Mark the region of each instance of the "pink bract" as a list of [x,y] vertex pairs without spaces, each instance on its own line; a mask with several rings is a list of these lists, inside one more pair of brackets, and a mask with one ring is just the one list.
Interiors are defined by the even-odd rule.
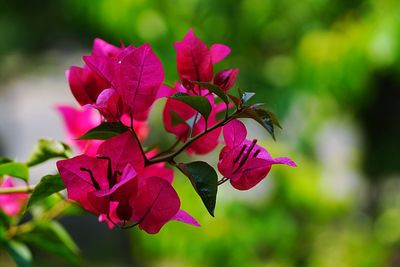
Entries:
[[82,57],[91,70],[108,82],[111,86],[120,96],[123,102],[123,112],[136,115],[147,111],[156,99],[159,90],[164,78],[164,73],[161,62],[152,50],[148,44],[136,48],[132,46],[127,47],[122,49],[116,57],[94,55]]
[[78,201],[86,210],[99,215],[101,221],[106,220],[110,227],[119,224],[124,225],[128,222],[139,225],[140,228],[151,234],[157,233],[165,223],[171,220],[178,220],[190,224],[199,225],[193,218],[180,210],[180,201],[178,196],[171,184],[173,177],[173,171],[162,166],[158,165],[146,167],[139,146],[130,131],[102,142],[95,157],[84,155],[78,156],[71,159],[58,161],[57,167],[67,189],[68,198]]
[[222,60],[230,53],[230,48],[222,44],[213,44],[210,49],[199,38],[198,39],[191,28],[181,42],[175,42],[176,57],[178,73],[181,81],[186,86],[187,81],[193,81],[210,82],[213,78],[213,65]]
[[[4,212],[6,215],[10,216],[14,216],[18,215],[21,211],[23,206],[26,202],[29,196],[28,194],[24,193],[16,193],[12,194],[0,194],[0,210]],[[15,186],[12,178],[10,177],[5,177],[0,183],[0,188],[8,188],[13,187]]]
[[[74,145],[82,152],[88,155],[95,156],[99,145],[104,141],[98,140],[76,140],[82,136],[88,131],[97,126],[101,124],[101,116],[94,110],[87,107],[77,108],[72,106],[64,105],[57,105],[57,110],[62,116],[66,131],[67,135],[67,142]],[[133,122],[135,131],[141,141],[145,140],[149,133],[149,128],[147,122],[134,120]],[[130,126],[130,119],[128,115],[123,115],[121,120],[126,126]]]
[[247,132],[243,123],[238,120],[234,120],[224,126],[223,133],[226,146],[221,150],[218,165],[218,169],[223,176],[229,179],[233,187],[239,190],[248,190],[255,186],[268,175],[268,174],[273,164],[284,164],[293,167],[297,165],[290,159],[285,157],[273,158],[266,149],[256,144],[257,140],[250,141],[246,139]]

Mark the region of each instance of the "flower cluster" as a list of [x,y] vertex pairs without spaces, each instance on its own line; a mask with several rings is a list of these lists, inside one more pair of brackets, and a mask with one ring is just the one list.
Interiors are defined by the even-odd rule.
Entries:
[[[83,67],[72,66],[66,73],[72,93],[82,108],[59,106],[58,111],[62,114],[69,138],[83,154],[70,159],[57,161],[57,167],[67,190],[68,198],[79,202],[85,210],[99,215],[99,221],[106,221],[111,228],[115,226],[126,228],[137,226],[151,234],[157,233],[169,220],[176,220],[198,226],[198,222],[186,212],[180,209],[180,200],[172,184],[174,173],[170,167],[176,167],[188,177],[210,213],[214,211],[217,186],[228,180],[235,189],[248,190],[265,178],[274,164],[296,165],[289,158],[274,158],[254,140],[248,140],[246,126],[237,118],[252,118],[273,134],[274,125],[280,126],[272,112],[261,109],[259,104],[247,105],[247,101],[253,94],[240,92],[236,97],[231,91],[236,82],[239,70],[234,68],[222,70],[215,74],[214,66],[230,54],[230,48],[221,44],[212,44],[209,49],[190,29],[182,41],[175,43],[176,56],[179,79],[172,88],[164,85],[164,72],[161,62],[148,44],[137,47],[130,45],[117,47],[95,38],[92,55],[82,57],[85,63]],[[145,151],[142,144],[149,132],[148,115],[155,101],[161,98],[166,98],[163,114],[164,130],[175,135],[178,141],[168,151]],[[216,171],[205,162],[177,163],[174,158],[184,151],[190,154],[206,154],[216,149],[221,142],[225,144],[219,155],[218,169],[223,178],[219,180]],[[224,141],[220,140],[222,131]]]

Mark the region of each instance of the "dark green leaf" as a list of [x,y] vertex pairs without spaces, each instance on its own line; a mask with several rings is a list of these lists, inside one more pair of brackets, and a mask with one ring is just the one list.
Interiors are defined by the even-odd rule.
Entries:
[[8,163],[13,161],[13,160],[6,157],[0,157],[0,164]]
[[214,169],[210,165],[205,162],[199,161],[195,161],[187,164],[181,163],[178,164],[179,169],[189,178],[194,188],[201,198],[209,213],[214,217],[214,212],[216,201],[217,190],[218,176]]
[[29,201],[27,205],[27,208],[31,207],[32,205],[41,200],[51,195],[64,189],[65,187],[63,182],[61,179],[60,175],[56,174],[57,175],[48,175],[44,176],[36,186],[34,190],[29,199]]
[[77,140],[94,140],[92,139],[101,140],[105,140],[123,133],[129,130],[129,127],[126,126],[120,122],[103,122],[98,126],[90,130],[83,135]]
[[16,162],[8,162],[10,163],[5,163],[0,165],[0,176],[3,175],[8,175],[14,177],[19,178],[25,181],[28,181],[29,177],[29,171],[28,166],[22,163]]
[[79,251],[77,247],[74,242],[68,234],[59,223],[53,221],[48,223],[40,225],[33,231],[22,235],[20,237],[23,241],[56,255],[60,256],[66,259],[72,263],[76,264],[80,262],[78,255]]
[[197,111],[207,120],[211,112],[211,106],[209,102],[205,97],[201,96],[190,96],[185,94],[179,93],[178,93],[170,97],[176,100],[180,101],[190,106]]
[[225,92],[217,85],[211,83],[203,82],[198,82],[196,81],[192,83],[194,83],[201,86],[202,87],[206,88],[206,89],[215,94],[219,97],[227,104],[229,103],[229,100]]
[[268,131],[275,141],[274,126],[275,125],[281,128],[280,124],[279,123],[275,114],[271,112],[257,107],[258,106],[254,106],[249,108],[248,108],[243,111],[236,116],[239,118],[250,118],[255,120],[256,121]]
[[185,121],[176,111],[172,110],[170,111],[171,113],[171,120],[172,126],[176,126],[183,123],[187,123]]
[[11,221],[11,217],[7,216],[4,212],[0,210],[0,227],[8,228],[10,225]]
[[41,163],[53,158],[68,158],[72,155],[72,151],[70,147],[63,143],[52,139],[40,139],[36,145],[33,151],[29,157],[26,163],[29,166],[33,166]]
[[5,244],[5,248],[6,250],[13,259],[18,267],[27,267],[31,266],[32,256],[30,251],[28,247],[24,244],[20,242],[14,240],[10,240]]

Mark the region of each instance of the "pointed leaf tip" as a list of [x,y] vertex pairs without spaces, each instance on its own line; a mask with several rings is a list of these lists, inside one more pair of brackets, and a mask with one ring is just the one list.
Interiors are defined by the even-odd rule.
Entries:
[[198,161],[188,163],[179,163],[178,167],[190,180],[194,188],[202,200],[210,215],[214,217],[214,213],[216,202],[218,176],[214,169],[206,162]]

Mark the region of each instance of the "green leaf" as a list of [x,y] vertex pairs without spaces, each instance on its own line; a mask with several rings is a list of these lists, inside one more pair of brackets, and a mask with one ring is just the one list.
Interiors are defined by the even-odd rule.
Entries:
[[180,93],[178,93],[174,95],[170,98],[177,100],[186,104],[190,106],[197,111],[207,120],[211,112],[211,106],[209,102],[205,97],[201,96],[191,96],[186,94]]
[[90,130],[83,135],[77,140],[94,140],[92,139],[101,140],[105,140],[123,133],[129,130],[129,127],[126,126],[120,122],[103,122],[98,126]]
[[0,211],[0,227],[9,228],[9,227],[11,223],[12,218],[8,216],[1,210]]
[[72,155],[72,151],[70,147],[63,143],[52,139],[40,139],[35,146],[33,150],[26,163],[29,166],[34,166],[53,158],[68,158]]
[[198,82],[196,81],[192,83],[194,83],[201,86],[202,87],[206,88],[206,89],[215,94],[219,97],[227,104],[229,104],[229,100],[225,92],[217,85],[211,83],[203,82]]
[[51,195],[64,189],[66,187],[61,179],[60,175],[56,174],[57,175],[48,175],[44,176],[36,186],[34,190],[29,199],[29,201],[27,205],[27,208],[29,208],[34,204],[43,199]]
[[55,221],[50,221],[48,225],[49,228],[62,243],[72,252],[76,254],[80,253],[79,252],[79,248],[69,234],[59,222]]
[[79,250],[75,243],[69,235],[60,224],[52,220],[51,222],[39,225],[38,225],[34,231],[24,234],[20,235],[20,238],[27,243],[35,246],[51,253],[62,257],[66,259],[72,263],[76,264],[80,262],[80,260],[78,256]]
[[10,240],[5,244],[5,248],[6,250],[13,259],[18,267],[27,267],[31,266],[32,258],[31,252],[30,251],[28,247],[24,244],[20,242],[14,240]]
[[204,204],[211,216],[214,216],[214,211],[216,203],[218,176],[214,169],[206,162],[198,161],[187,163],[188,164],[180,163],[178,164],[178,168],[189,178],[194,188],[198,194],[201,198]]
[[13,161],[13,160],[6,157],[0,157],[0,164],[8,163]]
[[170,110],[171,118],[172,122],[171,120],[172,126],[176,126],[183,123],[186,123],[184,119],[175,111],[174,110]]
[[16,162],[8,162],[10,163],[5,163],[0,165],[0,176],[3,175],[8,175],[17,178],[19,178],[25,181],[28,181],[29,177],[29,170],[28,166],[22,163]]
[[275,138],[274,129],[274,125],[278,126],[280,129],[281,127],[275,114],[269,111],[256,107],[258,106],[253,106],[246,109],[240,113],[235,117],[240,118],[250,118],[255,120],[256,121],[268,131],[274,140],[276,140]]

